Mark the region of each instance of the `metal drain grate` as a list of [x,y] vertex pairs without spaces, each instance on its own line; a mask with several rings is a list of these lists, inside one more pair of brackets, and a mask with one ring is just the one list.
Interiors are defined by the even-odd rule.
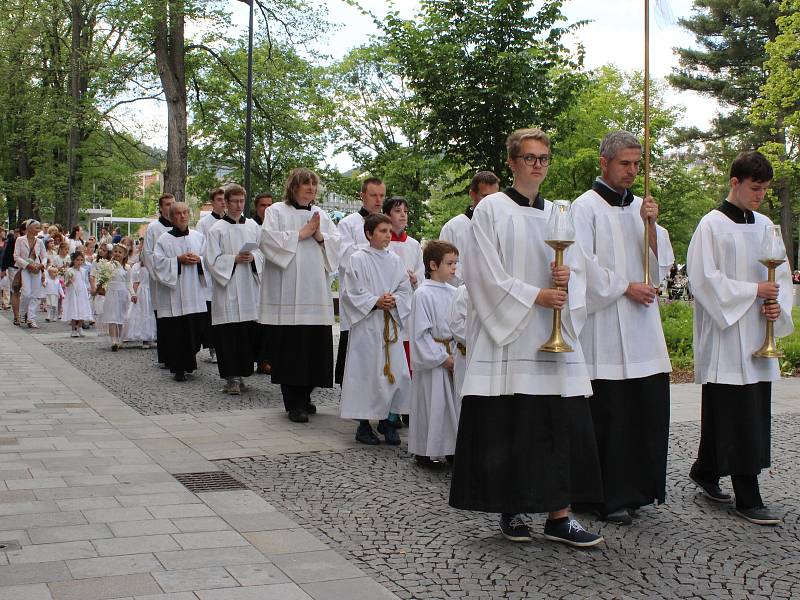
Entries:
[[205,492],[229,490],[242,489],[247,489],[245,485],[227,473],[219,471],[213,472],[185,473],[172,475],[188,489],[193,492]]

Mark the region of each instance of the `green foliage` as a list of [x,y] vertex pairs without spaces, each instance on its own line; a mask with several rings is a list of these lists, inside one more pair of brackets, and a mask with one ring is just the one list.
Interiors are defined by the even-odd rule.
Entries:
[[[660,307],[663,330],[670,358],[673,368],[684,370],[693,370],[693,302],[676,302],[662,303]],[[781,372],[785,375],[794,375],[800,367],[800,308],[795,307],[792,312],[795,329],[791,335],[777,340],[778,346],[785,354],[785,358],[781,360]]]
[[662,303],[660,307],[662,324],[668,351],[673,368],[684,370],[693,370],[693,303],[678,301],[668,303]]
[[[289,46],[276,42],[265,42],[254,47],[254,89],[252,179],[253,190],[279,190],[291,169],[300,166],[313,167],[319,163],[329,139],[327,126],[332,118],[334,106],[327,94],[327,76],[324,70],[301,57]],[[239,182],[243,180],[244,158],[244,129],[246,106],[246,89],[235,82],[245,82],[247,78],[247,50],[246,38],[215,54],[197,54],[197,70],[192,74],[190,103],[193,119],[190,130],[193,147],[193,162],[204,185],[208,185],[208,173],[224,165],[232,169],[229,180]]]
[[546,126],[572,103],[582,77],[578,70],[583,55],[573,56],[561,40],[577,26],[563,26],[562,0],[544,0],[536,10],[530,0],[421,0],[419,12],[413,20],[402,19],[397,12],[390,12],[384,20],[375,22],[382,29],[388,53],[396,62],[422,118],[425,149],[432,154],[442,154],[453,164],[468,164],[472,170],[488,169],[500,175],[508,174],[505,159],[505,138],[512,130],[527,126]]

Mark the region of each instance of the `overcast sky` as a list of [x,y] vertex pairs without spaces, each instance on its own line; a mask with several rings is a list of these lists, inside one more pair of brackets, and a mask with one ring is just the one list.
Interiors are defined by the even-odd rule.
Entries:
[[[644,0],[566,0],[563,10],[568,21],[591,20],[574,35],[573,43],[582,42],[586,50],[586,66],[590,69],[611,63],[624,70],[643,69],[644,25]],[[678,18],[690,16],[692,11],[692,0],[658,0],[658,5],[667,9],[659,12],[655,0],[651,4],[651,26],[650,47],[651,77],[663,78],[679,64],[673,48],[694,45],[693,37],[677,24]],[[336,58],[343,56],[350,48],[367,42],[374,29],[372,21],[341,0],[327,0],[328,17],[339,29],[329,35],[324,48]],[[151,103],[125,115],[125,119],[137,123],[148,144],[166,147],[166,108],[162,105]],[[682,124],[706,127],[718,108],[714,102],[692,93],[678,93],[671,90],[667,98],[670,103],[683,108]],[[245,30],[247,23],[247,5],[231,0],[231,8],[235,28]],[[393,5],[404,17],[413,18],[418,6],[417,0],[396,0]],[[363,6],[377,15],[385,14],[388,3],[381,0],[359,0]],[[341,157],[333,162],[344,169],[350,166],[347,160]]]

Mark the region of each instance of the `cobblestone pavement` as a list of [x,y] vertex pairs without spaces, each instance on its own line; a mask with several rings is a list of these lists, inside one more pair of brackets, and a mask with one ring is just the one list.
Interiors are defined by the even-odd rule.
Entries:
[[[496,515],[461,512],[447,507],[450,472],[418,469],[404,450],[384,446],[334,452],[234,459],[216,462],[338,551],[400,597],[421,600],[436,598],[631,598],[800,598],[800,535],[797,488],[800,483],[798,440],[800,415],[787,415],[774,419],[773,468],[761,476],[762,492],[768,505],[786,512],[784,524],[773,529],[751,525],[734,516],[732,507],[715,505],[701,496],[686,476],[699,434],[698,424],[673,425],[668,473],[668,502],[663,506],[641,508],[633,526],[623,527],[601,523],[584,514],[578,516],[590,530],[600,530],[608,542],[599,549],[579,551],[535,537],[531,544],[512,544],[499,535]],[[542,530],[543,515],[530,516],[536,532]]]

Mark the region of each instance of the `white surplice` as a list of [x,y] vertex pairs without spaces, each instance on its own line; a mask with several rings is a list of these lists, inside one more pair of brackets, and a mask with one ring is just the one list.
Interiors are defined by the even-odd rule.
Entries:
[[[392,252],[369,247],[352,253],[345,274],[345,288],[341,300],[352,317],[340,404],[340,417],[347,419],[386,419],[389,413],[408,414],[411,381],[402,341],[402,325],[408,318],[411,308],[411,285],[405,268],[399,257]],[[379,298],[386,293],[393,294],[397,306],[389,312],[374,308]],[[387,344],[389,349],[390,370],[395,380],[392,384],[384,373]],[[397,338],[394,343],[385,343],[385,316],[388,312],[390,316],[388,335],[391,340]]]
[[439,238],[452,244],[460,251],[459,260],[456,267],[456,273],[450,281],[452,285],[459,286],[463,284],[463,265],[462,256],[463,252],[462,248],[468,240],[468,234],[472,223],[470,219],[466,214],[462,213],[449,220],[442,228]]
[[472,305],[468,314],[467,367],[462,395],[496,396],[513,394],[575,396],[589,396],[592,392],[584,357],[577,337],[585,320],[585,258],[581,250],[573,245],[565,251],[565,263],[571,270],[567,304],[562,312],[562,330],[564,339],[575,351],[568,353],[545,353],[538,349],[548,339],[552,329],[553,311],[534,304],[540,289],[553,287],[550,264],[554,259],[554,251],[545,243],[547,222],[552,208],[552,202],[544,201],[544,210],[518,205],[502,191],[483,198],[475,210],[469,235],[462,251],[465,256],[463,274]]
[[[298,209],[284,202],[274,204],[266,211],[260,237],[260,248],[265,258],[261,281],[259,322],[268,325],[330,325],[334,324],[333,302],[328,278],[328,274],[336,270],[339,253],[339,237],[335,226],[325,212],[315,205],[309,210]],[[299,231],[309,220],[314,212],[320,214],[320,230],[325,243],[319,243],[312,237],[299,241]]]
[[142,263],[149,271],[150,293],[151,302],[155,311],[158,311],[159,293],[168,294],[168,290],[162,286],[158,279],[154,275],[153,255],[155,250],[156,243],[161,236],[171,228],[172,226],[164,223],[170,223],[163,216],[158,219],[150,223],[146,229],[141,251],[140,255]]
[[263,253],[257,248],[251,251],[254,259],[252,263],[235,263],[235,258],[246,243],[258,244],[260,240],[260,227],[251,219],[242,218],[240,223],[234,223],[227,217],[216,221],[206,233],[204,263],[213,281],[213,292],[211,309],[212,325],[253,321],[257,321],[259,316],[260,279],[263,268],[264,258]]
[[[640,214],[642,199],[636,196],[630,205],[623,207],[611,205],[593,189],[584,193],[571,204],[577,240],[590,262],[587,269],[587,303],[588,317],[580,336],[591,379],[622,380],[646,377],[654,374],[671,372],[671,365],[662,328],[658,301],[646,306],[635,302],[624,296],[629,283],[643,281],[644,276],[642,254],[644,224]],[[667,264],[664,258],[672,253],[667,250],[668,240],[662,233],[657,239],[660,260],[649,250],[651,281],[656,285],[668,272],[671,262]]]
[[410,347],[413,374],[408,445],[409,452],[417,456],[440,457],[454,454],[461,406],[460,399],[455,398],[452,374],[441,365],[449,356],[457,353],[456,345],[448,323],[448,315],[456,289],[447,283],[424,280],[414,294],[410,320]]
[[[206,238],[210,229],[222,219],[222,216],[218,216],[212,212],[205,215],[199,219],[195,226],[195,230],[202,234]],[[213,301],[213,285],[209,285],[206,290],[206,301]]]
[[[161,235],[157,241],[152,257],[153,269],[150,274],[155,277],[167,292],[159,294],[156,309],[160,318],[180,316],[197,313],[203,313],[207,311],[205,290],[208,285],[204,265],[201,270],[204,242],[204,236],[193,230],[189,230],[187,235],[176,237],[169,231]],[[177,257],[186,253],[193,253],[201,257],[201,264],[183,265],[179,263]]]
[[467,318],[470,303],[467,287],[462,285],[458,287],[450,305],[447,319],[449,327],[457,346],[454,356],[454,365],[453,376],[455,397],[460,401],[467,363],[466,355],[467,331]]
[[[766,319],[761,313],[762,300],[757,298],[758,282],[767,281],[767,268],[757,261],[762,257],[761,245],[766,227],[773,224],[769,218],[759,213],[754,213],[755,224],[736,224],[719,210],[713,210],[701,219],[692,237],[687,254],[688,276],[694,298],[694,345],[695,383],[710,383],[744,385],[780,379],[779,360],[753,357],[752,353],[763,343]],[[788,263],[784,262],[776,271],[776,281],[780,286],[778,301],[781,307],[781,314],[774,327],[776,337],[788,336],[794,329],[791,316],[792,304],[792,283]]]
[[[365,217],[359,212],[349,214],[338,222],[337,229],[340,239],[340,252],[338,260],[339,284],[339,291],[340,299],[344,292],[345,280],[345,270],[353,253],[360,249],[370,247],[364,231]],[[339,313],[340,323],[340,331],[348,331],[350,327],[350,319],[345,308],[340,301]]]
[[[407,271],[411,271],[415,274],[417,281],[416,287],[412,285],[412,290],[417,288],[425,280],[425,270],[423,262],[423,253],[420,243],[415,239],[406,235],[406,239],[402,241],[393,239],[390,243],[388,249],[398,255],[403,263]],[[404,323],[403,337],[401,341],[408,341],[409,329],[408,324]]]

